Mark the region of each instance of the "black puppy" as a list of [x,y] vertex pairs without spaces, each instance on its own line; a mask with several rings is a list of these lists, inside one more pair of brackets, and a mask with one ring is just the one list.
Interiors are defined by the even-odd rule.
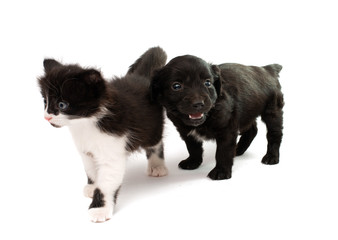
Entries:
[[[190,156],[178,164],[183,169],[196,169],[202,162],[202,141],[206,139],[215,139],[217,144],[216,157],[216,166],[208,175],[212,180],[230,179],[234,156],[243,154],[250,145],[257,133],[256,118],[260,115],[267,127],[267,137],[268,143],[267,152],[261,162],[265,164],[277,164],[279,160],[279,150],[282,138],[283,114],[282,110],[284,103],[280,85],[278,79],[282,66],[277,64],[268,65],[263,67],[247,66],[236,64],[230,64],[212,65],[199,58],[189,55],[185,55],[173,59],[156,73],[152,80],[152,97],[165,107],[169,118],[173,122],[186,144]],[[238,134],[242,135],[236,147]]]

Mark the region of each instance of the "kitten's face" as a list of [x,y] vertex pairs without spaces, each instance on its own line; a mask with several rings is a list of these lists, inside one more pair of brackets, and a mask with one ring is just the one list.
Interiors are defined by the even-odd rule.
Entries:
[[90,117],[99,111],[101,99],[105,89],[104,81],[98,71],[93,69],[84,69],[77,65],[63,65],[54,60],[48,59],[44,60],[45,75],[39,78],[38,80],[42,96],[43,96],[45,109],[44,116],[47,121],[54,127],[62,127],[70,124],[72,120]]

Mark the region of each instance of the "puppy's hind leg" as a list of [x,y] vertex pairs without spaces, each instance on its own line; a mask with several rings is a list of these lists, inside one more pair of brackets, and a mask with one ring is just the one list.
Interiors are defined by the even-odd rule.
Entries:
[[248,148],[257,134],[257,123],[255,120],[254,122],[250,128],[241,134],[241,137],[238,143],[237,142],[236,152],[236,156],[239,156],[243,154]]
[[283,105],[283,99],[282,95],[281,95],[274,98],[272,102],[269,103],[266,109],[262,115],[262,119],[265,123],[267,128],[267,138],[268,142],[267,151],[266,155],[262,158],[262,163],[266,164],[271,165],[279,163],[279,150],[282,139],[283,119],[283,113],[282,109]]
[[146,153],[148,161],[148,174],[149,176],[158,177],[166,176],[168,173],[168,171],[165,165],[164,158],[163,146],[163,142],[161,140],[158,144],[152,147],[148,148],[146,148]]

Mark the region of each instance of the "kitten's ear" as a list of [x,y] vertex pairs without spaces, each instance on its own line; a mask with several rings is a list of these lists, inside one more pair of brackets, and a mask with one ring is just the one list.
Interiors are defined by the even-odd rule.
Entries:
[[85,74],[85,78],[86,82],[90,84],[102,82],[104,81],[102,76],[100,72],[94,69],[89,69],[87,70],[86,70]]
[[61,66],[62,64],[53,59],[44,59],[43,64],[44,68],[46,73],[50,72],[54,67]]
[[94,69],[89,69],[85,70],[83,79],[85,82],[87,86],[87,98],[89,99],[93,98],[97,98],[101,97],[105,90],[105,82],[100,72]]
[[210,65],[211,67],[212,72],[214,80],[214,86],[216,90],[218,96],[222,95],[221,94],[222,83],[221,76],[221,72],[218,66],[216,65]]

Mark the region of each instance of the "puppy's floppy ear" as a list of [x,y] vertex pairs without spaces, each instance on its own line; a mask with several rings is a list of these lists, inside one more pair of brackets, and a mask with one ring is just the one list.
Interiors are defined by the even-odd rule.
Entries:
[[45,72],[46,73],[50,72],[53,68],[60,66],[62,66],[62,64],[53,59],[44,59],[43,64]]
[[221,76],[221,72],[218,66],[216,65],[210,65],[212,72],[214,80],[214,86],[216,90],[218,96],[222,95],[221,94],[222,83]]

